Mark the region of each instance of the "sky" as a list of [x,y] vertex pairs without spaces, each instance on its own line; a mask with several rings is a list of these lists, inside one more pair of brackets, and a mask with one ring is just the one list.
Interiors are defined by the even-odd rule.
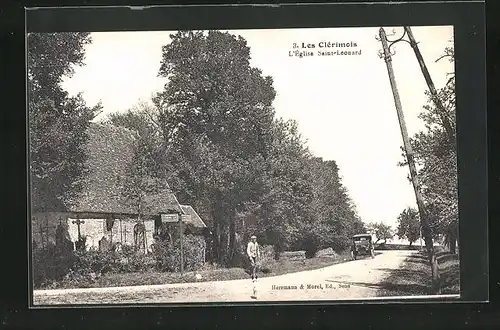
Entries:
[[[382,44],[375,38],[379,28],[369,28],[278,29],[272,30],[234,30],[228,32],[245,37],[251,50],[251,65],[260,68],[264,75],[272,76],[277,94],[274,104],[277,116],[297,121],[302,135],[313,154],[326,160],[336,160],[343,183],[347,189],[363,222],[381,222],[396,227],[398,215],[408,206],[416,207],[413,189],[407,178],[409,171],[396,165],[401,159],[402,138],[385,62],[377,56]],[[89,106],[102,102],[103,112],[98,119],[102,119],[109,113],[128,110],[140,101],[148,101],[153,93],[162,90],[167,80],[158,76],[162,46],[170,42],[169,36],[173,31],[148,32],[100,32],[91,34],[93,42],[86,49],[85,65],[76,68],[73,76],[65,80],[63,85],[70,94],[81,93]],[[408,131],[410,136],[425,128],[418,115],[428,100],[424,94],[427,86],[413,51],[408,43],[401,42],[394,46],[393,67]],[[452,46],[453,27],[411,27],[436,88],[443,87],[454,67],[447,59],[435,62],[443,53],[445,47]],[[358,46],[349,50],[362,51],[356,55],[318,56],[320,42],[354,42]],[[313,56],[290,56],[294,44],[314,44]],[[384,27],[387,33],[396,32],[392,39],[402,35],[402,27]],[[332,50],[346,50],[346,48],[337,48]]]

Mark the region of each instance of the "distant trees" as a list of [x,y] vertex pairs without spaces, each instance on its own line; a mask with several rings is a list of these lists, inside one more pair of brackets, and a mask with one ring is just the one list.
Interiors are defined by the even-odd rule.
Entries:
[[368,226],[369,231],[373,232],[375,235],[377,239],[374,243],[375,244],[376,244],[380,241],[384,241],[384,245],[385,244],[387,240],[393,238],[394,236],[393,230],[392,230],[391,226],[387,225],[382,222],[377,222],[379,223],[370,223]]
[[28,57],[28,100],[29,122],[31,201],[33,211],[46,211],[63,210],[71,204],[81,188],[81,179],[85,172],[84,163],[86,155],[83,149],[84,143],[87,139],[87,128],[100,110],[100,106],[88,107],[80,95],[72,97],[60,86],[64,77],[73,74],[75,66],[83,65],[85,54],[84,46],[92,42],[88,33],[29,33],[27,37]]
[[417,240],[420,236],[420,222],[419,215],[417,210],[411,207],[409,207],[403,211],[398,217],[397,237],[401,238],[405,238],[409,241],[410,245]]
[[[419,116],[425,123],[425,130],[416,134],[410,139],[414,153],[415,160],[419,168],[418,173],[421,184],[421,189],[427,211],[430,217],[430,222],[434,236],[443,235],[452,252],[456,253],[456,245],[458,238],[458,199],[456,143],[454,139],[450,140],[442,119],[444,115],[451,124],[452,133],[456,136],[455,115],[456,111],[455,102],[455,76],[453,72],[444,87],[438,91],[438,95],[445,108],[446,113],[440,114],[431,99],[430,94],[426,93],[429,97],[428,104],[424,106],[423,110]],[[447,59],[452,62],[454,61],[454,53],[453,48],[446,48],[440,60]],[[405,166],[407,162],[402,162],[400,166]]]

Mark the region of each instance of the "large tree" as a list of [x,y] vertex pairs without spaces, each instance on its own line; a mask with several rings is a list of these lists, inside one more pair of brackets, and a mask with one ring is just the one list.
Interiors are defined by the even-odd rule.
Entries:
[[347,244],[347,236],[365,230],[345,189],[340,182],[335,162],[316,161],[310,153],[299,133],[297,123],[274,118],[272,104],[275,94],[271,77],[264,77],[259,69],[250,66],[250,50],[243,38],[217,31],[201,32],[181,32],[171,36],[172,42],[163,47],[163,56],[159,74],[169,79],[163,91],[153,99],[157,112],[152,120],[162,131],[166,161],[175,173],[170,180],[180,199],[197,207],[215,233],[215,258],[220,262],[233,265],[236,254],[238,231],[245,237],[257,229],[262,243],[274,245],[276,259],[284,249],[294,248],[307,249],[311,255],[321,246],[333,246],[339,249]]
[[122,179],[122,189],[121,193],[125,203],[133,208],[138,215],[139,220],[144,220],[144,216],[152,214],[155,204],[162,203],[162,199],[171,191],[168,182],[172,180],[176,173],[166,160],[164,151],[163,142],[156,119],[156,114],[153,106],[145,102],[141,102],[124,112],[117,112],[109,114],[106,123],[127,129],[134,138],[132,147],[133,153],[131,161],[127,166],[125,175]]
[[417,240],[420,236],[420,221],[418,212],[416,209],[409,207],[401,212],[401,213],[398,217],[398,221],[397,236],[400,238],[405,238],[409,241],[410,245]]
[[334,160],[324,161],[320,158],[313,158],[310,163],[310,169],[313,174],[314,199],[313,203],[313,207],[315,214],[315,232],[321,245],[331,247],[340,252],[349,246],[352,235],[365,232],[364,224],[358,216],[355,208],[349,196],[347,189],[342,183],[339,174],[339,168]]
[[202,207],[209,215],[216,237],[216,256],[219,262],[230,263],[236,248],[236,237],[235,216],[239,210],[244,210],[246,203],[252,201],[256,191],[254,170],[260,166],[258,160],[265,157],[265,148],[272,125],[274,113],[271,107],[275,94],[270,77],[264,77],[259,69],[250,67],[250,50],[243,38],[217,31],[201,32],[181,32],[171,36],[172,42],[164,47],[159,75],[169,78],[164,90],[154,99],[159,111],[159,120],[171,162],[179,169],[180,195],[189,201],[204,200]]
[[85,172],[84,163],[86,155],[83,147],[88,138],[86,132],[92,119],[98,114],[101,106],[88,107],[80,95],[72,97],[61,86],[63,79],[70,76],[74,73],[74,66],[82,66],[85,55],[85,46],[91,42],[90,35],[86,33],[31,33],[27,35],[28,57],[28,91],[31,197],[33,211],[60,211],[69,207],[81,188],[81,180]]
[[391,239],[394,235],[393,231],[391,227],[392,226],[387,225],[382,222],[374,222],[376,223],[372,223],[368,224],[368,226],[369,230],[373,232],[377,238],[374,244],[376,244],[380,241],[384,241],[383,245],[384,244],[386,243],[388,239]]
[[214,233],[214,256],[217,262],[236,265],[240,239],[258,231],[262,243],[274,245],[276,258],[286,248],[302,248],[313,252],[320,246],[343,247],[349,235],[365,230],[338,176],[338,169],[334,161],[324,162],[313,158],[298,132],[297,123],[274,118],[274,111],[271,105],[275,95],[271,79],[249,65],[250,51],[244,39],[227,33],[211,32],[180,32],[172,36],[172,42],[163,48],[163,56],[159,74],[168,78],[164,90],[153,98],[154,108],[143,103],[125,113],[111,115],[109,121],[115,125],[126,127],[138,133],[140,150],[134,167],[129,174],[131,183],[129,195],[137,200],[140,192],[151,185],[142,185],[154,175],[168,182],[181,201],[194,206]]
[[263,236],[264,241],[275,247],[275,259],[279,258],[279,253],[285,249],[301,243],[304,234],[312,232],[313,216],[311,206],[313,195],[311,174],[309,170],[309,161],[311,156],[298,131],[297,123],[293,121],[286,121],[279,119],[274,122],[270,142],[267,146],[266,158],[262,160],[264,164],[263,172],[259,179],[259,185],[261,194],[257,201],[260,207],[257,213],[259,220],[259,229]]

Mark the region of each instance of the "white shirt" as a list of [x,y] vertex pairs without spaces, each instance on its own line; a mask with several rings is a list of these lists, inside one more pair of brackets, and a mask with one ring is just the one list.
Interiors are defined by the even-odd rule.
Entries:
[[261,257],[260,256],[259,246],[257,242],[249,242],[247,248],[247,253],[249,257],[253,257],[253,258],[257,257]]

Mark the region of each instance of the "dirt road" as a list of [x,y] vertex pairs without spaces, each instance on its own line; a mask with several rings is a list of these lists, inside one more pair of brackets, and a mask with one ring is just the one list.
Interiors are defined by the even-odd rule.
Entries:
[[387,277],[390,270],[397,269],[408,255],[416,251],[383,251],[373,259],[369,258],[334,265],[320,269],[258,279],[256,284],[257,298],[252,298],[253,284],[251,279],[227,281],[173,284],[146,286],[60,290],[34,291],[34,305],[73,304],[97,304],[144,303],[149,304],[156,303],[217,302],[291,301],[304,300],[323,300],[352,299],[374,297],[378,288],[377,284]]

